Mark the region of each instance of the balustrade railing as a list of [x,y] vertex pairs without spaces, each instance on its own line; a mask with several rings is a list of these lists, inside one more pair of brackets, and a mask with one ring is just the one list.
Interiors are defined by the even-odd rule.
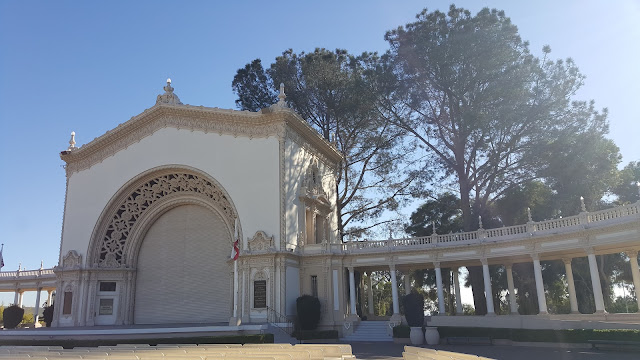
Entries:
[[579,215],[536,222],[531,221],[525,224],[485,230],[481,229],[475,231],[435,235],[422,237],[381,240],[352,241],[342,244],[342,250],[351,252],[361,250],[370,250],[416,246],[442,246],[483,242],[488,239],[492,241],[511,240],[533,236],[538,232],[545,233],[557,233],[565,231],[574,231],[578,228],[598,225],[597,223],[609,222],[617,220],[623,221],[628,220],[633,221],[640,218],[640,201],[633,204],[592,212],[583,212]]
[[637,203],[626,206],[621,206],[590,213],[589,212],[587,216],[588,222],[596,222],[609,220],[619,218],[631,216],[636,216],[640,214],[640,203]]
[[522,234],[527,233],[527,225],[517,225],[515,226],[505,227],[485,230],[486,237],[490,238],[519,235]]
[[13,278],[17,278],[40,277],[56,277],[52,269],[39,269],[37,270],[26,270],[8,271],[4,271],[0,272],[0,279]]

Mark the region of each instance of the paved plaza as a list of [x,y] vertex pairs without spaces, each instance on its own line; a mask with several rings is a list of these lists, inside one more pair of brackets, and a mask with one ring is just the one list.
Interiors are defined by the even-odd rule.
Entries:
[[[501,360],[510,360],[514,359],[521,360],[606,360],[636,360],[640,358],[640,352],[633,352],[609,351],[586,349],[570,349],[555,347],[495,346],[473,346],[451,345],[440,345],[431,348],[462,353],[473,354]],[[357,359],[372,360],[391,360],[402,359],[402,354],[404,345],[391,343],[371,342],[355,342],[351,344],[353,352]]]

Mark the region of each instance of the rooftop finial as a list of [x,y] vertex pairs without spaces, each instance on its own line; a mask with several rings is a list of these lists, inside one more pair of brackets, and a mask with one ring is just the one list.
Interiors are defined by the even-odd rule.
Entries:
[[167,77],[167,84],[163,88],[165,91],[165,93],[161,95],[158,95],[157,99],[156,104],[183,105],[183,104],[178,97],[174,92],[173,93],[174,89],[171,85],[171,79]]
[[286,101],[285,103],[286,96],[284,87],[284,83],[282,83],[281,82],[279,91],[278,98],[279,99],[277,103],[271,106],[272,109],[285,108],[287,108]]
[[76,144],[75,137],[75,133],[73,130],[71,133],[71,138],[70,138],[68,150],[70,151],[76,149],[78,148],[74,145]]
[[286,105],[285,101],[286,97],[284,83],[281,83],[280,86],[278,98],[279,98],[278,104],[282,106],[286,107]]
[[167,80],[167,85],[164,87],[162,88],[164,89],[166,93],[173,93],[173,89],[174,90],[171,86],[171,80],[169,77]]

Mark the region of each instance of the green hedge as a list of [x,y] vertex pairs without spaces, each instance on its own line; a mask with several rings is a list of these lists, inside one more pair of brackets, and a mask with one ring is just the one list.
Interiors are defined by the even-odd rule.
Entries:
[[13,329],[17,327],[23,320],[24,314],[25,312],[23,308],[16,305],[13,305],[8,307],[3,310],[3,324],[5,328],[9,329]]
[[21,346],[43,345],[44,346],[61,346],[66,349],[78,347],[114,346],[118,344],[122,344],[135,343],[133,344],[147,343],[151,345],[164,344],[235,344],[258,343],[274,343],[274,338],[273,334],[257,334],[253,335],[241,335],[222,336],[214,337],[210,336],[194,337],[180,337],[164,338],[144,339],[96,340],[67,340],[63,339],[59,340],[15,340],[0,338],[0,346],[6,345]]
[[338,339],[339,335],[337,330],[298,330],[293,333],[293,337],[299,340],[327,339]]
[[407,325],[400,325],[393,327],[393,337],[396,338],[409,338],[410,336],[410,327]]
[[454,327],[438,327],[439,332],[441,337],[489,337],[493,339],[506,339],[519,342],[550,342],[573,343],[585,343],[589,340],[609,340],[632,341],[640,341],[640,330],[618,329],[600,329],[550,330],[494,328]]

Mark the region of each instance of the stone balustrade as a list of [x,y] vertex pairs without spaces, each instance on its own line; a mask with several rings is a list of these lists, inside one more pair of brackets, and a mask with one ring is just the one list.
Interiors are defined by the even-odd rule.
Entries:
[[430,236],[396,239],[354,241],[343,243],[340,250],[352,253],[392,249],[406,247],[440,247],[479,244],[486,242],[517,241],[531,238],[537,235],[549,235],[573,232],[583,229],[636,221],[640,220],[640,201],[633,204],[611,208],[595,212],[584,212],[574,216],[535,222],[531,221],[525,224],[486,230],[481,228],[475,231],[444,234],[438,234]]
[[7,271],[0,272],[0,281],[5,280],[25,279],[25,280],[33,278],[33,279],[38,278],[46,277],[47,278],[56,278],[52,267],[48,269],[27,270]]

